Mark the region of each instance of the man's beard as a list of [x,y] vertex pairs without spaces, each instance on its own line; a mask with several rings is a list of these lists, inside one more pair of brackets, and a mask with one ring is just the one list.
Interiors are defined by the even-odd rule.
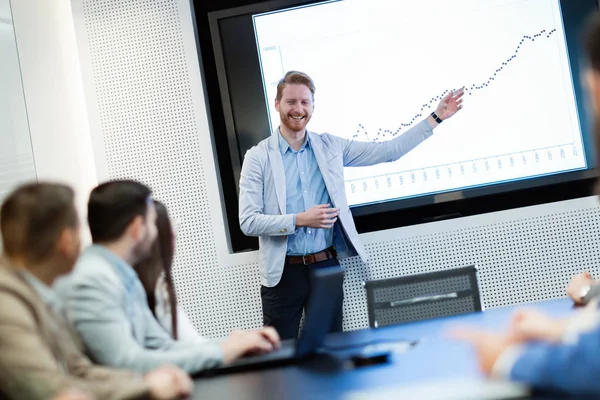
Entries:
[[304,130],[311,117],[312,116],[304,114],[304,119],[300,121],[302,123],[300,124],[296,123],[291,116],[290,116],[286,114],[280,113],[280,119],[282,124],[290,130],[295,132]]
[[135,246],[132,252],[135,258],[135,263],[145,259],[150,255],[153,241],[149,240],[146,234],[143,239]]

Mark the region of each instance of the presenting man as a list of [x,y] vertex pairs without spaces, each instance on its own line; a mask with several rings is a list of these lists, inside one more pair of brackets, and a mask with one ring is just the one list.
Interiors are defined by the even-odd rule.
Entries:
[[[357,255],[366,262],[367,254],[359,239],[348,205],[344,188],[344,166],[366,166],[397,160],[430,136],[437,125],[460,110],[464,91],[451,92],[443,98],[435,111],[419,124],[392,140],[378,143],[352,141],[328,134],[319,134],[307,131],[306,127],[313,113],[315,85],[310,77],[302,72],[290,71],[278,84],[275,106],[280,115],[280,126],[267,138],[246,153],[240,180],[240,227],[246,235],[259,237],[259,265],[261,276],[261,292],[264,324],[275,327],[282,339],[297,338],[302,313],[310,294],[310,269],[339,265],[337,259]],[[332,322],[331,331],[342,331],[342,298],[331,300],[337,302],[336,318]]]

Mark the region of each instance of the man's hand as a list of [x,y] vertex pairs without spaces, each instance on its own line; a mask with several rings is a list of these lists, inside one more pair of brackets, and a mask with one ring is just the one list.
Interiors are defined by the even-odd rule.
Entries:
[[497,334],[466,328],[454,329],[451,333],[451,337],[468,342],[473,346],[476,352],[481,370],[487,375],[490,375],[496,362],[503,352],[512,345],[518,342],[509,336],[501,334]]
[[150,395],[152,399],[159,400],[167,400],[183,398],[191,394],[193,388],[193,384],[189,376],[182,370],[176,366],[166,365],[147,373],[144,377],[144,381],[148,386],[150,390]]
[[440,119],[445,120],[451,117],[455,114],[462,109],[462,97],[464,94],[464,88],[460,88],[462,89],[448,93],[440,102],[435,112]]
[[537,310],[533,309],[522,309],[515,313],[511,322],[510,333],[516,341],[529,341],[536,340],[548,342],[559,342],[564,335],[565,321],[553,319]]
[[296,215],[296,227],[326,228],[331,228],[335,223],[339,214],[339,209],[330,207],[330,204],[320,204],[313,207],[306,211]]
[[278,334],[274,328],[270,327],[265,327],[261,329],[253,331],[233,331],[228,338],[222,343],[222,347],[224,356],[224,363],[228,363],[232,362],[246,354],[260,354],[269,352],[280,347],[280,339]]
[[591,285],[595,283],[595,282],[589,273],[585,272],[573,277],[570,283],[567,288],[567,292],[569,297],[577,304],[583,304],[581,297],[581,292],[586,285]]

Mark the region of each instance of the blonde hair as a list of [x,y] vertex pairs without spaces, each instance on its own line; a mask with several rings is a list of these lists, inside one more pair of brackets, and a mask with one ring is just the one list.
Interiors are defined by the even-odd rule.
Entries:
[[283,89],[289,84],[297,84],[304,85],[309,88],[314,99],[315,86],[312,78],[306,74],[302,72],[296,71],[288,71],[282,79],[278,82],[277,89],[277,93],[276,100],[281,101]]

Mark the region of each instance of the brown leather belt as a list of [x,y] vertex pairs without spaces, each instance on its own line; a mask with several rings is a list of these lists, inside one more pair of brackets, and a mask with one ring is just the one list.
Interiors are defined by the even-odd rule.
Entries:
[[286,263],[293,264],[299,264],[310,265],[316,263],[334,258],[336,258],[337,254],[333,246],[321,251],[316,253],[299,256],[286,256]]

